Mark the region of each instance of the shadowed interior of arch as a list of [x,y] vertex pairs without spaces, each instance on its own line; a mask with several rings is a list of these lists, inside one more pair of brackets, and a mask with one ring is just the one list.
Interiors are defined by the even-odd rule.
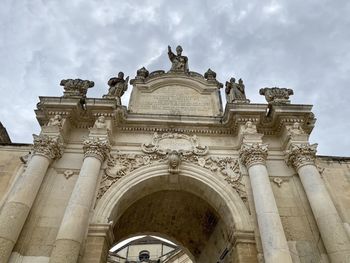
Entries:
[[216,210],[201,198],[188,192],[175,190],[163,190],[155,192],[141,198],[129,206],[120,217],[116,219],[113,231],[116,243],[120,242],[126,238],[144,233],[152,233],[158,236],[167,237],[187,250],[189,255],[194,262],[207,262],[203,259],[218,260],[222,252],[227,248],[227,244],[224,240],[228,240],[229,230]]

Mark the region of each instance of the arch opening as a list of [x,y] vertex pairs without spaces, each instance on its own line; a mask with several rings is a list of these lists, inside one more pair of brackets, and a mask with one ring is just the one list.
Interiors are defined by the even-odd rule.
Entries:
[[183,248],[194,262],[237,262],[223,259],[233,251],[233,240],[236,232],[253,233],[248,211],[236,192],[222,178],[218,178],[205,169],[189,164],[182,164],[180,174],[169,174],[166,164],[158,164],[153,166],[141,168],[122,178],[109,189],[103,196],[96,207],[93,222],[99,223],[113,222],[114,244],[126,238],[142,234],[151,234],[163,237],[174,242]]

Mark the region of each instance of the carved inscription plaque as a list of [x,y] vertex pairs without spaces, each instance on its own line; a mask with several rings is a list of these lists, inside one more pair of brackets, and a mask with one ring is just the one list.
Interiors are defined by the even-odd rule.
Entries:
[[208,94],[201,94],[194,89],[187,87],[174,85],[160,88],[152,92],[146,92],[137,90],[133,102],[130,106],[130,111],[137,113],[163,114],[174,115],[184,115],[207,116],[215,116],[220,114],[217,99],[216,91]]

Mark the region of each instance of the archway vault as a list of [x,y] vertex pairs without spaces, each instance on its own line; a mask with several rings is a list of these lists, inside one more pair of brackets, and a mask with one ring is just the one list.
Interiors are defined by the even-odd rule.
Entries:
[[[222,237],[220,242],[227,244],[229,250],[239,238],[250,239],[250,243],[254,243],[253,228],[248,210],[236,191],[222,178],[218,177],[208,170],[189,163],[181,163],[179,174],[169,174],[167,164],[156,164],[140,168],[123,177],[111,186],[97,203],[92,220],[92,224],[105,224],[111,222],[114,234],[115,242],[140,233],[155,233],[166,236],[182,245],[194,256],[196,262],[205,262],[201,259],[205,254],[206,258],[211,253],[207,242],[217,243],[213,238],[215,232],[216,240],[218,235]],[[154,222],[158,227],[152,227],[150,220],[155,217]],[[149,214],[145,214],[147,207],[153,207]],[[180,227],[184,227],[188,222],[188,226],[181,231]],[[219,258],[218,252],[216,251],[215,259]],[[155,216],[163,213],[163,218]],[[133,227],[125,227],[129,223]],[[175,225],[170,229],[167,225]],[[238,261],[224,261],[228,262],[240,262]],[[144,220],[148,223],[140,223]]]

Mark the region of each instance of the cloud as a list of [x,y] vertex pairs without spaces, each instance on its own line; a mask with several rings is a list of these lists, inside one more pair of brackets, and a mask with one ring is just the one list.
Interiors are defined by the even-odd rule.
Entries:
[[[100,97],[108,91],[107,80],[121,71],[133,78],[140,67],[145,66],[151,71],[161,69],[168,70],[170,66],[166,52],[168,43],[174,48],[179,44],[183,45],[185,55],[189,57],[189,69],[203,73],[209,68],[217,72],[218,79],[223,83],[232,76],[243,78],[248,96],[252,102],[265,103],[264,98],[258,94],[260,88],[270,86],[294,88],[293,103],[314,104],[314,111],[318,119],[311,140],[319,143],[319,153],[326,155],[349,155],[350,141],[346,135],[349,125],[347,119],[350,114],[348,85],[349,81],[350,55],[349,49],[350,5],[347,1],[256,1],[158,1],[98,1],[94,0],[48,1],[35,0],[27,2],[4,0],[0,12],[0,56],[1,120],[6,127],[14,142],[32,142],[31,133],[39,131],[33,112],[39,96],[61,96],[63,91],[59,84],[61,79],[78,77],[95,81],[95,87],[88,92],[89,97]],[[126,104],[130,89],[122,99]],[[337,142],[340,136],[343,143]]]

